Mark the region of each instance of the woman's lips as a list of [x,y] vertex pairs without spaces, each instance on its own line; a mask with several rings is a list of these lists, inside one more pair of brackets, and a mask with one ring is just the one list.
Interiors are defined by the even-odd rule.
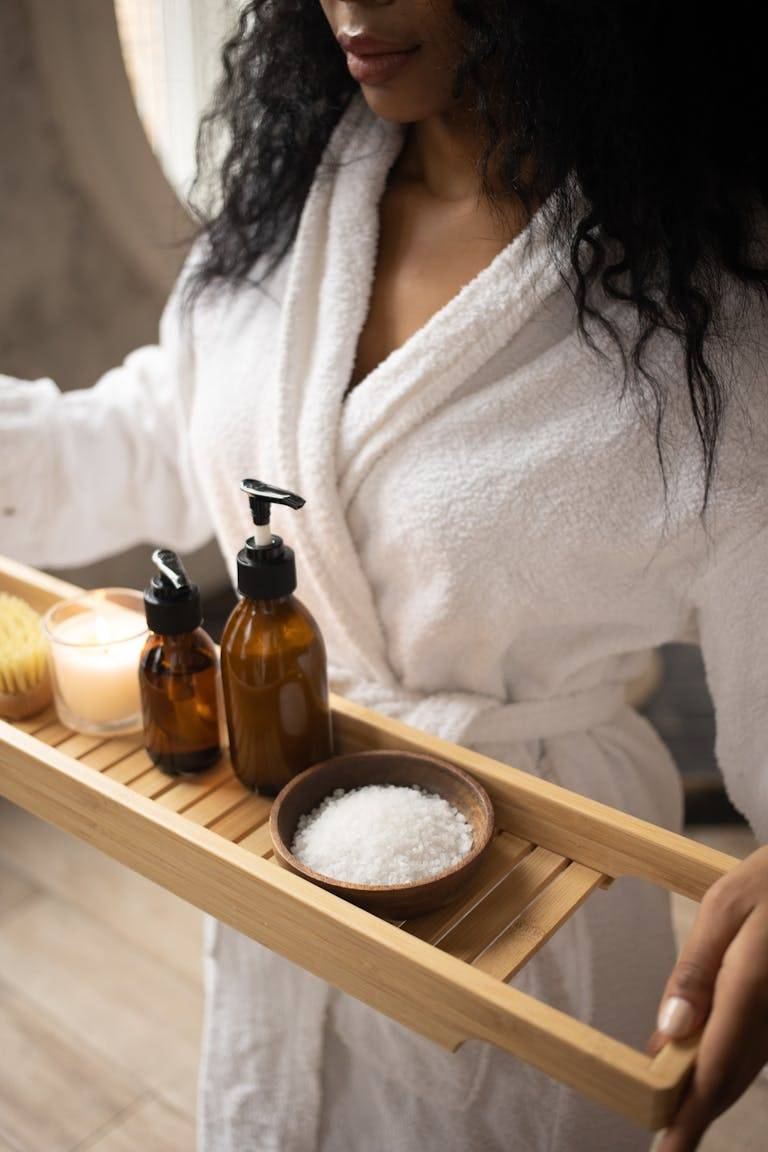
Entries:
[[353,78],[360,83],[372,85],[390,80],[406,65],[410,57],[417,51],[420,45],[416,45],[405,49],[395,48],[369,37],[351,37],[339,36],[340,42],[345,52],[348,68]]

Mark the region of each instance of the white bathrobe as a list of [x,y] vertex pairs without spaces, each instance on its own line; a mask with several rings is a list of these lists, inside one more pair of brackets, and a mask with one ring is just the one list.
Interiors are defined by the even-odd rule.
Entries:
[[[652,726],[624,702],[623,685],[642,668],[649,648],[674,639],[701,643],[717,713],[717,752],[731,797],[763,839],[768,833],[768,654],[768,485],[765,468],[766,399],[755,340],[742,340],[732,363],[744,401],[729,412],[707,538],[698,520],[701,458],[687,405],[681,354],[670,341],[657,341],[653,363],[672,388],[664,431],[670,478],[668,522],[652,434],[621,387],[616,358],[598,359],[577,336],[573,303],[549,255],[540,218],[344,400],[374,275],[379,198],[402,139],[401,129],[376,119],[358,95],[336,129],[328,150],[343,161],[335,175],[314,182],[292,251],[266,286],[202,299],[190,324],[180,323],[177,293],[167,306],[158,346],[138,351],[91,389],[62,396],[50,379],[27,384],[0,377],[0,486],[3,551],[40,564],[83,562],[142,539],[187,549],[215,534],[232,566],[250,524],[239,480],[249,474],[297,490],[308,502],[300,513],[277,509],[272,524],[297,551],[299,595],[317,617],[327,642],[333,688],[408,722],[669,828],[681,823],[680,787],[674,763]],[[646,1149],[649,1136],[484,1042],[471,1041],[451,1055],[231,930],[209,920],[206,949],[207,1007],[201,1085],[201,1152],[600,1152]],[[631,1043],[643,1046],[674,954],[666,895],[638,881],[624,880],[595,895],[515,979],[515,985]]]

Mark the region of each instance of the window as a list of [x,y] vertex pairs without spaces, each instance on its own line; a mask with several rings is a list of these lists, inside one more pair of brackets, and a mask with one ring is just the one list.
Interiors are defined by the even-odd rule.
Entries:
[[169,179],[183,197],[188,193],[194,174],[194,150],[198,123],[211,98],[218,78],[221,46],[236,18],[237,0],[115,0],[116,15],[127,70],[139,113],[153,147]]

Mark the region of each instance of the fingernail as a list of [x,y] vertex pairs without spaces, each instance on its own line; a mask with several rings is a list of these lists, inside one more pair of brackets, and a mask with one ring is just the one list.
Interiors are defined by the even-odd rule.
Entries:
[[684,1036],[689,1032],[693,1025],[695,1017],[695,1012],[691,1003],[681,997],[670,996],[662,1004],[658,1013],[657,1026],[660,1031],[673,1038]]

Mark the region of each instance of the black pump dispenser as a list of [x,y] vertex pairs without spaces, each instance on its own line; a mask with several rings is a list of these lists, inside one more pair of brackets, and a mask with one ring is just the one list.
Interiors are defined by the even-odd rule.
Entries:
[[170,549],[156,549],[152,555],[152,562],[158,570],[144,592],[145,612],[148,626],[154,633],[171,636],[194,631],[203,622],[199,587],[190,581],[178,556]]
[[243,549],[238,553],[237,562],[238,590],[250,599],[265,600],[277,599],[292,594],[297,585],[294,551],[285,544],[280,536],[271,533],[269,525],[271,504],[278,503],[294,509],[300,509],[306,501],[298,495],[253,479],[244,479],[239,487],[248,495],[255,529],[254,535],[247,540]]

